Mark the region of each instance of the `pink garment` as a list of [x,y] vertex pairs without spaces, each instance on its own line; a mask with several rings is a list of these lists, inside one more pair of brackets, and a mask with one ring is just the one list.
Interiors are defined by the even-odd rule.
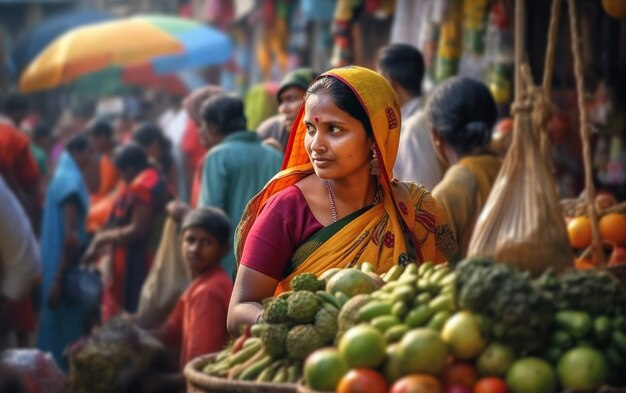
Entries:
[[[278,280],[282,279],[285,268],[297,248],[312,235],[323,228],[322,224],[315,218],[309,207],[301,190],[296,186],[291,186],[269,198],[248,235],[241,259],[241,264],[256,271]],[[264,265],[258,261],[274,261],[270,264]],[[250,254],[250,250],[254,250],[254,254]]]

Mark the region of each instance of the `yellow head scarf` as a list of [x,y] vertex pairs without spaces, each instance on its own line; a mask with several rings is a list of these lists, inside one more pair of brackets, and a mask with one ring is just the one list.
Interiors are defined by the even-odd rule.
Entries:
[[[344,267],[365,259],[374,264],[379,272],[384,272],[396,263],[405,264],[412,260],[420,262],[427,260],[441,262],[446,260],[446,256],[437,254],[434,238],[438,224],[445,224],[445,216],[440,220],[441,209],[426,190],[416,184],[393,181],[392,170],[395,162],[399,141],[400,125],[400,108],[396,94],[385,78],[371,70],[356,65],[327,71],[317,78],[331,77],[338,79],[352,90],[369,116],[374,136],[376,153],[381,170],[377,178],[382,187],[384,202],[372,208],[364,214],[365,218],[374,221],[373,225],[354,225],[350,224],[334,236],[328,251],[318,250],[284,281],[290,281],[291,277],[304,271],[320,272],[334,266]],[[269,197],[294,184],[314,172],[304,145],[306,126],[303,122],[304,103],[292,129],[282,169],[248,205],[237,230],[236,250],[237,260],[241,256],[247,235],[255,219]],[[348,245],[361,236],[365,241],[357,248]],[[343,247],[344,242],[348,249],[338,249],[338,244]],[[365,245],[373,240],[372,247]]]

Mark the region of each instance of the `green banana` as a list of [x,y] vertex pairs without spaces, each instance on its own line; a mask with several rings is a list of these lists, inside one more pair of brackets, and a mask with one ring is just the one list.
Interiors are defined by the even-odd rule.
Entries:
[[256,379],[259,374],[267,367],[271,364],[271,358],[268,354],[262,357],[262,358],[246,368],[236,379],[243,380],[252,380]]
[[322,302],[327,303],[333,306],[337,309],[340,309],[342,305],[341,304],[337,298],[331,294],[327,292],[322,290],[318,290],[316,293],[317,296]]

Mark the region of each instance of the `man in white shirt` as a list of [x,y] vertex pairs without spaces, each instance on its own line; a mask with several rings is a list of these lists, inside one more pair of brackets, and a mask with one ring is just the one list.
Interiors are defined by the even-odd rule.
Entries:
[[401,130],[399,148],[394,169],[394,177],[403,180],[415,181],[430,190],[441,180],[445,171],[444,163],[438,158],[429,134],[429,127],[421,101],[421,88],[424,71],[423,57],[415,47],[405,44],[389,44],[378,51],[377,71],[388,80],[398,97],[401,108],[402,125]]
[[4,336],[7,332],[5,328],[11,324],[7,323],[12,316],[7,314],[10,303],[18,302],[28,295],[33,286],[39,278],[41,273],[41,264],[39,248],[28,218],[20,203],[0,175],[0,348],[3,347]]

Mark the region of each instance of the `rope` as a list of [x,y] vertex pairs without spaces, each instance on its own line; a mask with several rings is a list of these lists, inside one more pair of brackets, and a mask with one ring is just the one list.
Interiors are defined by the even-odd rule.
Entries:
[[576,0],[569,0],[569,21],[571,33],[571,43],[574,60],[574,67],[577,95],[577,101],[579,110],[580,132],[582,141],[585,178],[585,194],[587,202],[587,212],[591,223],[592,235],[592,245],[591,243],[592,254],[596,264],[604,266],[605,260],[598,228],[597,216],[594,204],[595,198],[595,191],[593,181],[589,130],[587,122],[587,115],[584,104],[584,92],[583,69],[579,45],[580,38],[578,32],[576,12]]
[[550,100],[552,87],[552,81],[554,66],[555,51],[558,31],[560,20],[562,0],[553,0],[552,4],[550,21],[547,40],[546,54],[544,68],[543,80],[542,84],[544,95],[540,100],[544,101],[546,111],[540,115],[543,118],[539,124],[541,128],[540,144],[541,154],[546,162],[550,162],[549,158],[550,142],[547,134],[548,128],[548,124],[553,114],[553,106]]
[[545,92],[548,97],[551,97],[552,80],[554,65],[554,58],[558,29],[560,23],[560,19],[562,0],[553,0],[551,11],[551,16],[548,33],[548,38],[544,68],[543,82],[542,85]]
[[525,44],[525,14],[524,12],[525,0],[516,0],[515,3],[515,67],[516,71],[515,76],[515,101],[519,103],[522,97],[522,79],[520,71],[520,67],[522,66]]

